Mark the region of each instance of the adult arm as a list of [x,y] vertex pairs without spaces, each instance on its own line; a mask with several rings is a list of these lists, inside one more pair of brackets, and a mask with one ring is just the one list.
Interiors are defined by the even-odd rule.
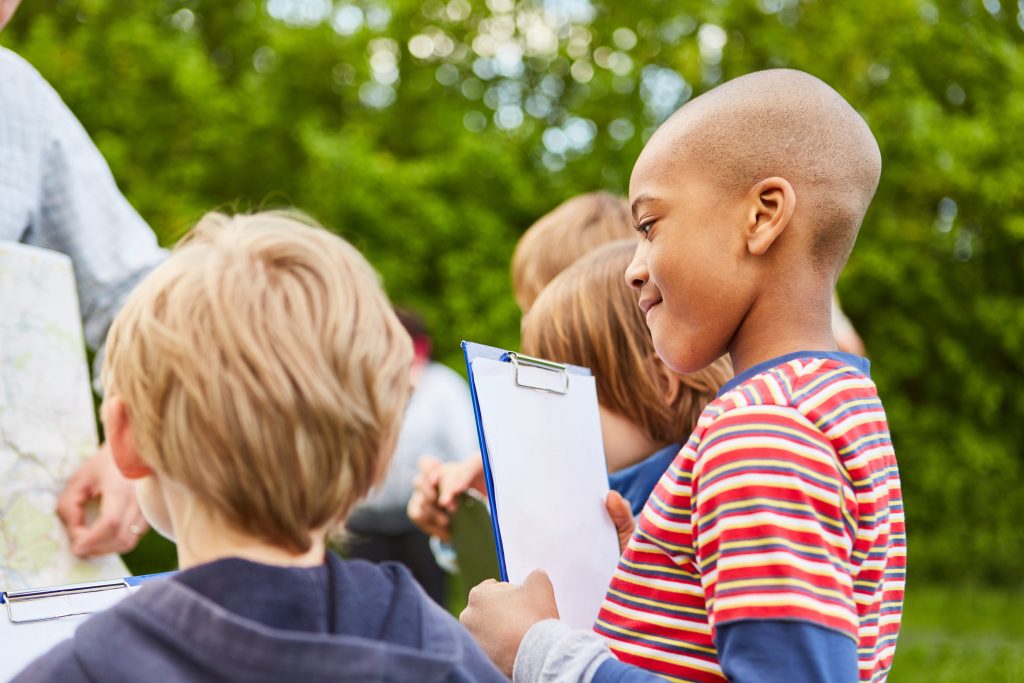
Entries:
[[53,89],[36,73],[28,93],[26,106],[36,107],[42,128],[41,185],[38,211],[23,238],[23,242],[65,253],[72,259],[87,344],[94,350],[100,351],[110,323],[125,298],[139,280],[167,255],[158,245],[154,233],[121,193],[106,162],[82,126]]
[[[5,150],[10,147],[10,162],[18,164],[25,176],[19,179],[17,201],[10,208],[18,214],[9,218],[28,224],[20,238],[25,243],[66,253],[72,259],[87,345],[96,352],[95,375],[103,358],[103,341],[112,318],[135,284],[166,256],[150,229],[119,191],[108,166],[86,132],[50,85],[26,62],[6,49],[0,52],[0,68],[6,88],[0,103],[6,126],[1,136]],[[58,503],[58,512],[68,528],[74,551],[84,557],[131,549],[146,526],[136,502],[133,486],[116,472],[107,450],[101,448],[70,480]],[[86,525],[85,505],[98,496],[101,512],[93,524]]]

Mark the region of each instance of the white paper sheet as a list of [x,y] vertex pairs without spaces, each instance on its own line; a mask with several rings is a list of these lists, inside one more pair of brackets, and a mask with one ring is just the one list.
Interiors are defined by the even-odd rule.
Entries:
[[[520,584],[533,569],[545,569],[552,581],[561,619],[573,627],[589,629],[593,625],[619,557],[617,535],[605,508],[608,485],[594,379],[589,376],[570,374],[567,395],[516,386],[512,364],[477,357],[471,362],[493,483],[497,518],[509,581]],[[561,388],[563,380],[558,372],[522,367],[523,376],[530,384],[550,382]]]
[[[61,642],[73,636],[75,630],[93,614],[111,607],[118,602],[141,588],[143,584],[131,586],[121,590],[109,590],[59,596],[38,600],[20,610],[21,615],[40,620],[22,623],[13,623],[9,620],[7,606],[0,604],[0,681],[9,681],[26,666]],[[80,613],[70,616],[55,616],[69,613]]]

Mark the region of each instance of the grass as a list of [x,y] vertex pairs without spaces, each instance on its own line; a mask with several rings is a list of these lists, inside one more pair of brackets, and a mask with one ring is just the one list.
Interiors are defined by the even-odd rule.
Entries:
[[894,666],[889,679],[890,683],[1018,683],[1024,680],[1024,589],[999,589],[983,587],[918,586],[910,584],[905,604],[903,624],[898,642]]

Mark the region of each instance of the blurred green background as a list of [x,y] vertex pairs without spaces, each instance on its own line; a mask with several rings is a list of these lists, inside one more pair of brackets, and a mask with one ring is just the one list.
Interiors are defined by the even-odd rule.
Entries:
[[[516,347],[518,316],[507,271],[515,240],[534,219],[572,194],[602,188],[624,194],[631,166],[645,139],[673,108],[725,79],[760,68],[786,66],[807,70],[831,83],[865,116],[879,140],[885,164],[881,185],[839,289],[845,309],[866,342],[891,426],[903,477],[910,548],[906,621],[891,681],[1024,681],[1024,474],[1024,202],[1024,159],[1018,148],[1024,128],[1024,0],[890,0],[886,2],[589,0],[218,0],[34,0],[26,2],[0,40],[32,62],[62,95],[102,149],[125,193],[168,245],[205,212],[297,205],[363,248],[380,271],[394,300],[424,313],[441,359],[458,368],[460,338]],[[167,548],[151,537],[129,560],[138,572],[163,568],[170,562]]]

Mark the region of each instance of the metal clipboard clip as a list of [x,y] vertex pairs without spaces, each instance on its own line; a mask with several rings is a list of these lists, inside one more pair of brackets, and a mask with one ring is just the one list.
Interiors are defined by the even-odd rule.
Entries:
[[124,579],[113,580],[54,587],[3,592],[3,596],[10,623],[28,623],[94,613],[112,606],[125,596],[121,591],[129,593],[131,589]]
[[[514,383],[517,387],[534,389],[562,395],[568,394],[569,388],[569,374],[565,365],[512,352],[507,352],[508,359],[514,368]],[[533,368],[556,373],[561,377],[560,385],[550,386],[525,381],[521,371],[525,368]]]

